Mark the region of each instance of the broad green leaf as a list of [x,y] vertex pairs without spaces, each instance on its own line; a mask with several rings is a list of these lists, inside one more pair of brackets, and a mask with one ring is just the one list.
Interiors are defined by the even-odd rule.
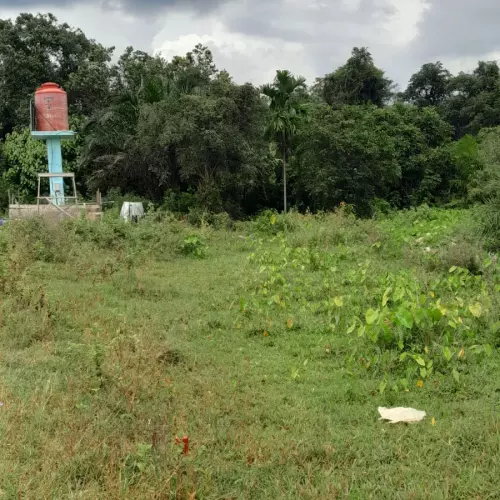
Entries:
[[442,314],[440,310],[436,308],[428,310],[428,315],[430,319],[431,319],[433,323],[438,323],[441,319],[443,315]]
[[443,348],[443,354],[445,358],[448,362],[450,361],[453,355],[452,354],[448,346],[447,346]]
[[453,273],[457,270],[457,266],[453,266],[449,269],[449,273]]
[[408,354],[407,352],[403,352],[400,356],[400,361],[404,361],[407,358]]
[[458,371],[455,369],[453,369],[452,373],[454,380],[458,383],[459,383],[460,377]]
[[493,333],[497,333],[500,329],[500,322],[497,322],[492,325],[492,331]]
[[486,344],[484,346],[484,350],[487,356],[491,356],[493,354],[493,350],[491,346],[492,345]]
[[383,380],[385,381],[380,382],[379,387],[379,392],[380,394],[384,394],[387,385],[387,381]]
[[413,326],[413,319],[412,315],[410,311],[404,308],[400,308],[397,312],[396,317],[398,324],[410,330]]
[[382,307],[384,307],[386,306],[389,299],[389,296],[392,291],[392,288],[390,287],[385,290],[382,301]]
[[379,315],[379,312],[376,310],[370,308],[370,309],[367,310],[365,314],[366,323],[369,325],[370,325],[374,324],[377,319]]
[[354,321],[353,323],[347,330],[347,334],[349,334],[353,332],[356,326],[356,324]]
[[415,360],[420,366],[425,367],[425,363],[424,359],[420,356],[419,355],[415,355],[414,358]]
[[276,221],[276,215],[272,215],[270,218],[270,221],[271,225],[275,225]]
[[415,324],[419,325],[423,323],[427,318],[427,310],[425,309],[420,308],[415,310],[414,315],[414,320]]
[[425,379],[427,375],[427,371],[425,367],[421,367],[420,369],[420,373],[422,378]]
[[483,312],[483,310],[481,304],[478,302],[475,303],[470,305],[469,306],[469,310],[474,317],[479,318],[480,318]]
[[343,298],[338,296],[334,298],[334,302],[337,307],[343,307]]

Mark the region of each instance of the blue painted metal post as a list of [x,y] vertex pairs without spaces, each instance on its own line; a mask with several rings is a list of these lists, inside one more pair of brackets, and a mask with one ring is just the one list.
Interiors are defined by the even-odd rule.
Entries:
[[[47,146],[48,160],[48,167],[49,173],[55,174],[59,173],[63,173],[63,168],[61,146],[61,140],[66,139],[70,139],[74,137],[75,133],[71,131],[56,131],[52,132],[42,131],[31,131],[31,136],[36,139],[45,141]],[[50,197],[53,204],[60,205],[64,205],[66,201],[64,193],[64,182],[63,178],[56,177],[50,179]]]
[[[49,173],[63,173],[61,146],[61,141],[59,137],[51,137],[46,140],[48,156],[48,167]],[[65,201],[64,196],[64,183],[63,178],[56,177],[50,179],[50,195],[53,203],[57,205],[64,205]]]

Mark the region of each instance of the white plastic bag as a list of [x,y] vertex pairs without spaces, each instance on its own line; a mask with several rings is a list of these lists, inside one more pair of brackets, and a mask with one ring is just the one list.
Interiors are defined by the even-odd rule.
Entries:
[[378,411],[381,416],[380,420],[387,420],[391,423],[398,423],[402,422],[411,423],[415,423],[420,421],[426,416],[426,412],[410,408],[401,407],[393,408],[378,407]]

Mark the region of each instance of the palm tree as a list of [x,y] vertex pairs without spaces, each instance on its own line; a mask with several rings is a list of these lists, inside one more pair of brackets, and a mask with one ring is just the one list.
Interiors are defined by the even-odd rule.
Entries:
[[301,118],[305,113],[306,109],[304,105],[297,102],[292,99],[293,94],[297,89],[305,87],[305,79],[302,77],[295,78],[288,70],[278,70],[275,78],[272,84],[264,85],[261,89],[261,93],[267,97],[269,102],[270,115],[266,130],[266,137],[270,140],[275,141],[281,153],[283,169],[284,201],[284,212],[287,213],[287,191],[286,172],[287,154],[290,143],[297,130],[298,124]]

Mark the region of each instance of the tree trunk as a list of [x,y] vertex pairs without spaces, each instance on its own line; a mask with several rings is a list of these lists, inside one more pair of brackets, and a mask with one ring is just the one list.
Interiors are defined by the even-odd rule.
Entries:
[[286,215],[287,211],[287,189],[286,168],[286,148],[284,148],[283,151],[283,187],[284,207],[284,212]]

